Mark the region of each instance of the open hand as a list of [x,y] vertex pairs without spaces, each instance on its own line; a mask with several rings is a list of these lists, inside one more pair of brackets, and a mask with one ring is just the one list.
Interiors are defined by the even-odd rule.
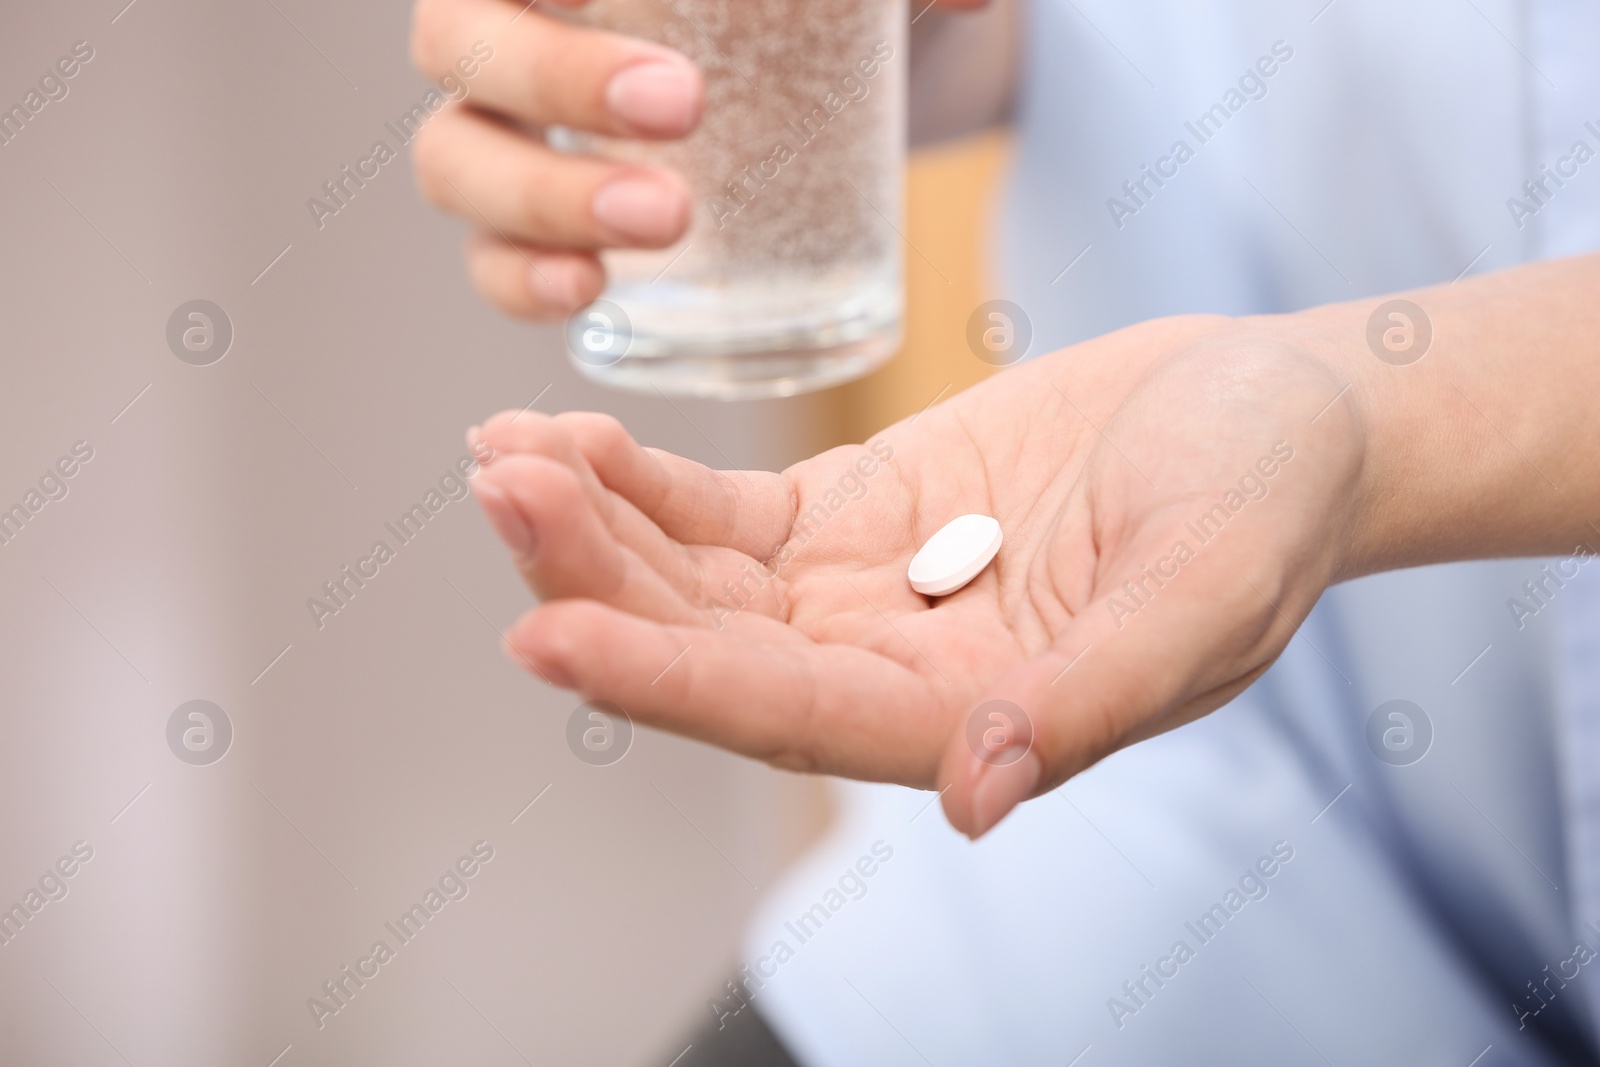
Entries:
[[[476,431],[497,456],[474,481],[478,497],[541,602],[507,633],[508,652],[554,684],[618,704],[637,721],[707,741],[779,766],[940,789],[950,822],[977,837],[1012,809],[1123,746],[1188,722],[1226,703],[1269,667],[1329,582],[1350,575],[1342,553],[1360,513],[1364,431],[1344,375],[1311,342],[1286,340],[1273,321],[1192,317],[1149,322],[1015,367],[858,445],[834,449],[782,472],[721,472],[635,443],[614,419],[590,413],[499,415]],[[975,511],[998,518],[1006,539],[995,562],[965,589],[933,601],[909,588],[906,566],[923,542],[953,517]]]

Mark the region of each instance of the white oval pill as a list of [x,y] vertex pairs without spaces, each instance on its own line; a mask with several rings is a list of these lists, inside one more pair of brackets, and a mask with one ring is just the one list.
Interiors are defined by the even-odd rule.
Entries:
[[968,514],[953,520],[932,536],[914,556],[908,570],[909,581],[914,591],[931,596],[943,596],[955,592],[973,580],[994,558],[1002,544],[1002,530],[996,519],[980,514]]

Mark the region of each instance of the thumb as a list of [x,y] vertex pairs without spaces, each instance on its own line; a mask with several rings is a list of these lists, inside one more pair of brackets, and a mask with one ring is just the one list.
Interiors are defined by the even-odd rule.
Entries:
[[[1259,676],[1292,634],[1294,623],[1277,609],[1279,582],[1250,576],[1240,562],[1213,558],[1184,567],[1173,579],[1156,586],[1147,567],[1105,583],[1051,648],[1005,674],[963,720],[948,742],[939,770],[943,807],[952,826],[974,839],[987,832],[1020,802],[1051,789],[1122,747],[1185,723],[1225,704]],[[1288,609],[1297,619],[1311,608],[1308,603]],[[1122,582],[1136,581],[1130,594]]]

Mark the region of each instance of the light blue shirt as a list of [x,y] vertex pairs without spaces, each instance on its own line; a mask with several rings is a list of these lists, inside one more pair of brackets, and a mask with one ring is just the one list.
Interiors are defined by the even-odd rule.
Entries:
[[[764,967],[755,1002],[807,1064],[988,1062],[1065,1064],[1090,1045],[1097,1062],[1151,1062],[1183,1052],[1198,1031],[1221,1047],[1285,1022],[1270,1062],[1433,1062],[1467,1062],[1488,1044],[1514,1063],[1553,1063],[1592,1042],[1600,1007],[1600,960],[1567,983],[1549,984],[1580,942],[1599,949],[1600,877],[1600,563],[1552,585],[1529,560],[1438,567],[1370,578],[1331,590],[1263,682],[1212,718],[1123,753],[1020,811],[975,847],[954,836],[922,793],[847,785],[847,818],[766,903],[748,931],[746,962]],[[1239,314],[1284,311],[1437,283],[1526,261],[1600,250],[1600,5],[1569,0],[1361,0],[1205,3],[1032,0],[1027,11],[1016,161],[1002,191],[1000,291],[1032,318],[1035,355],[1151,317],[1192,312]],[[1122,992],[1254,858],[1280,840],[1297,850],[1262,903],[1250,903],[1227,932],[1142,1004]],[[896,855],[781,966],[771,961],[774,943],[879,839]],[[1394,698],[1425,708],[1434,737],[1422,761],[1393,767],[1373,756],[1364,729],[1377,706]],[[1449,359],[1449,337],[1438,337],[1427,359]],[[1554,991],[1536,1016],[1532,982]],[[1526,581],[1544,581],[1542,599],[1529,600]]]

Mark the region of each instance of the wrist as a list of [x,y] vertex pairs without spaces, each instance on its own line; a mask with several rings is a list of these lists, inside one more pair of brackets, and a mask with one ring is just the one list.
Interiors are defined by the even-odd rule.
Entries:
[[[1396,414],[1405,410],[1394,379],[1383,372],[1394,368],[1377,359],[1367,341],[1367,323],[1372,310],[1360,303],[1321,306],[1289,314],[1251,317],[1242,321],[1323,365],[1329,384],[1325,397],[1304,415],[1308,448],[1322,447],[1345,456],[1354,451],[1356,469],[1341,513],[1327,515],[1329,531],[1336,536],[1333,581],[1341,581],[1408,564],[1412,548],[1406,524],[1414,518],[1404,504],[1410,496],[1403,481],[1417,472],[1403,458],[1412,452],[1403,439],[1410,429]],[[1398,334],[1390,342],[1404,342]]]
[[1580,442],[1593,440],[1593,397],[1600,394],[1600,320],[1593,294],[1600,286],[1600,257],[1535,264],[1400,295],[1379,296],[1256,321],[1317,357],[1349,388],[1312,425],[1318,435],[1340,432],[1336,412],[1347,412],[1361,434],[1361,464],[1339,557],[1338,578],[1455,560],[1571,552],[1579,543],[1600,547],[1600,470]]

